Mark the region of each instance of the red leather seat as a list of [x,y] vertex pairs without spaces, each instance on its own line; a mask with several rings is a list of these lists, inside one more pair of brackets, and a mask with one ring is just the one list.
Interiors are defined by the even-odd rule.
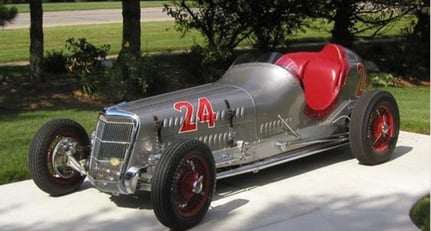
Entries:
[[317,53],[315,52],[297,52],[293,53],[289,53],[284,55],[277,60],[275,64],[279,65],[289,70],[290,71],[294,71],[294,74],[298,76],[301,80],[302,79],[304,72],[305,67],[308,63]]
[[[327,110],[335,103],[341,88],[344,84],[348,68],[348,63],[346,57],[345,51],[343,47],[335,44],[328,44],[319,52],[303,52],[291,53],[283,56],[275,63],[284,67],[288,64],[289,68],[295,70],[302,80],[305,94],[305,99],[308,107],[312,110],[320,115]],[[296,65],[289,64],[293,61]]]

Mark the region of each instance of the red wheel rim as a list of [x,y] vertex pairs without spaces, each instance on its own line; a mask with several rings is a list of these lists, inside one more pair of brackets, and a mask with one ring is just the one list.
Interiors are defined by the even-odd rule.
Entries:
[[197,215],[207,203],[210,194],[211,186],[211,180],[210,169],[207,162],[199,154],[193,153],[185,157],[179,165],[175,173],[172,190],[172,195],[175,208],[178,214],[184,217],[191,217]]
[[382,152],[386,150],[390,143],[392,139],[394,132],[394,120],[392,112],[386,105],[379,105],[371,114],[369,122],[368,131],[368,135],[369,141],[371,145],[375,152]]

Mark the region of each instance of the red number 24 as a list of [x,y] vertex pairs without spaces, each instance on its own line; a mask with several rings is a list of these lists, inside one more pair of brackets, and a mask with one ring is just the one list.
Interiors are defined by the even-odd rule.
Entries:
[[[182,125],[178,133],[192,132],[198,130],[198,126],[193,120],[194,108],[193,104],[187,101],[181,101],[174,104],[173,107],[176,111],[182,112],[183,109],[185,109],[185,117]],[[196,116],[198,120],[202,123],[207,123],[209,128],[215,127],[216,114],[214,111],[212,106],[210,102],[206,97],[198,98],[198,108]]]

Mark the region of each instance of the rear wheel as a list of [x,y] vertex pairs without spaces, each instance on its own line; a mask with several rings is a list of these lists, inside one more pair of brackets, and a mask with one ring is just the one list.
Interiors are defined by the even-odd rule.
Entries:
[[388,92],[381,90],[372,90],[361,96],[353,109],[350,128],[350,145],[353,155],[358,159],[360,163],[372,165],[381,163],[389,160],[394,149],[399,135],[399,110],[395,98]]
[[166,226],[176,230],[182,230],[192,227],[201,221],[208,209],[211,201],[215,186],[215,166],[212,154],[207,145],[197,140],[182,140],[173,144],[162,154],[153,176],[151,194],[154,212],[161,223]]
[[84,128],[75,121],[67,119],[57,119],[48,122],[41,127],[35,135],[30,146],[29,155],[29,172],[35,183],[40,189],[53,196],[58,196],[70,193],[76,191],[82,183],[85,177],[67,164],[68,155],[72,155],[75,159],[79,161],[87,158],[89,154],[89,149],[88,147],[90,143],[89,138]]

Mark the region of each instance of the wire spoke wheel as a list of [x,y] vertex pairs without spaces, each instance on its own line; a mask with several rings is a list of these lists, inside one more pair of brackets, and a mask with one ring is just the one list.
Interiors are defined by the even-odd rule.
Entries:
[[203,208],[210,194],[210,168],[204,159],[197,154],[192,154],[181,162],[175,174],[172,189],[172,196],[178,214],[184,217],[190,217],[194,215]]
[[53,196],[58,196],[70,193],[76,191],[80,186],[85,178],[81,173],[72,168],[68,163],[69,156],[73,157],[78,161],[86,159],[89,155],[89,147],[90,143],[89,138],[84,128],[75,121],[67,119],[58,119],[47,122],[39,129],[33,138],[29,152],[29,171],[32,178],[36,185],[42,190]]
[[212,154],[207,145],[197,140],[180,140],[167,148],[163,153],[156,167],[152,180],[152,185],[151,194],[154,212],[161,223],[166,226],[176,230],[183,230],[192,227],[200,222],[208,210],[211,201],[215,186],[215,164]]
[[389,108],[385,105],[381,105],[377,108],[371,113],[368,130],[368,135],[370,144],[376,152],[381,152],[385,150],[388,146],[394,134],[394,119],[392,113]]
[[353,109],[350,127],[350,137],[349,142],[353,155],[358,159],[360,163],[372,165],[381,163],[389,160],[395,148],[399,132],[399,110],[395,98],[388,92],[377,89],[367,92],[359,98]]

